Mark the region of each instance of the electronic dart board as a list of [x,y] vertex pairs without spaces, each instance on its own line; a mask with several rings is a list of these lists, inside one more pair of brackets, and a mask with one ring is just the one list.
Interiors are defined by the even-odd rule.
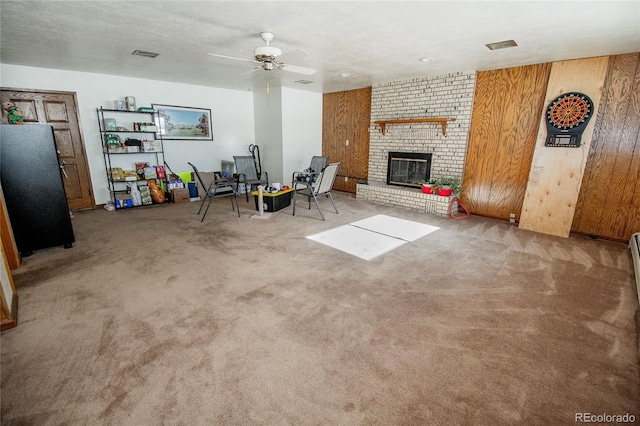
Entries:
[[593,105],[591,100],[587,95],[576,92],[570,92],[559,96],[550,103],[546,110],[547,137],[545,142],[545,146],[554,147],[569,147],[576,148],[580,146],[581,142],[581,136],[591,117],[593,112]]

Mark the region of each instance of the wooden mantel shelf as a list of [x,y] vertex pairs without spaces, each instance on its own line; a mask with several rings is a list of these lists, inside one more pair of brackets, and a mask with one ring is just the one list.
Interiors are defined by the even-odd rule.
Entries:
[[386,132],[386,126],[392,124],[400,124],[419,123],[440,122],[442,129],[442,134],[446,136],[446,126],[448,121],[455,121],[455,118],[417,118],[413,119],[406,119],[388,120],[384,120],[374,121],[374,123],[380,126],[382,131],[383,136]]

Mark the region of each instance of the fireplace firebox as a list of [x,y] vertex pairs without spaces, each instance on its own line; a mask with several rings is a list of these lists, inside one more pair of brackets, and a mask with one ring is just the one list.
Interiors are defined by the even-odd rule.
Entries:
[[430,176],[432,153],[426,153],[389,152],[388,157],[387,180],[387,185],[393,185],[419,188],[421,186],[419,182],[422,180],[428,181]]

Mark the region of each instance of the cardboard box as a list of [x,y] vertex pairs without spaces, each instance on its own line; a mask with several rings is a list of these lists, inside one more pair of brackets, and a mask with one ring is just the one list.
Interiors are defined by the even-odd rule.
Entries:
[[125,193],[119,193],[115,194],[115,204],[117,209],[124,208],[129,208],[133,207],[131,194]]
[[191,180],[196,183],[197,187],[198,195],[203,196],[211,183],[215,178],[215,172],[199,172],[200,175],[206,186],[204,189],[194,172],[191,172]]
[[173,189],[171,190],[171,194],[170,196],[171,202],[175,203],[190,202],[189,190],[185,188],[181,188],[177,189]]
[[[293,189],[293,187],[284,191],[281,191],[277,193],[263,193],[263,197],[264,211],[269,212],[274,212],[290,206]],[[254,195],[256,210],[259,210],[258,198],[259,192],[257,191],[252,191],[252,195]]]

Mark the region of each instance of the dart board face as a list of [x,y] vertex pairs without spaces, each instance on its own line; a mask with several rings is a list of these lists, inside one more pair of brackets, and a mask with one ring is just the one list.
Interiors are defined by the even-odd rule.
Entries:
[[567,93],[560,96],[550,103],[547,109],[547,123],[557,129],[563,130],[574,129],[587,123],[592,113],[592,103],[589,97],[581,93]]
[[555,147],[561,147],[576,148],[580,146],[581,142],[581,136],[585,128],[593,113],[593,105],[591,100],[587,95],[576,92],[570,92],[562,95],[553,100],[549,105],[546,112],[547,136],[544,146]]

